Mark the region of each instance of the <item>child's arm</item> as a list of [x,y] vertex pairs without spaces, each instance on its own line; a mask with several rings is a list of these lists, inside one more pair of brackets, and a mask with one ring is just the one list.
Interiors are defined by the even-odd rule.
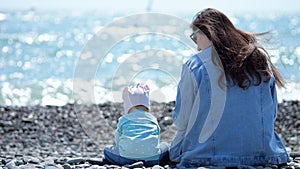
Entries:
[[115,144],[118,145],[119,145],[120,137],[122,133],[122,127],[121,122],[122,118],[120,118],[118,123],[117,128],[115,131]]
[[120,134],[118,130],[118,128],[115,132],[115,144],[118,145],[119,145],[119,142]]

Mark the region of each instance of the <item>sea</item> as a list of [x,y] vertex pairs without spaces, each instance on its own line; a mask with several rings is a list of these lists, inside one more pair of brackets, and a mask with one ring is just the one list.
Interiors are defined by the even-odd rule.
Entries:
[[[133,20],[138,23],[143,21],[130,18],[131,13],[119,13],[111,14],[94,11],[79,12],[55,11],[41,11],[33,9],[12,11],[0,9],[0,106],[56,105],[58,106],[70,103],[103,103],[109,101],[118,102],[122,101],[122,90],[127,85],[134,85],[138,83],[147,84],[151,91],[150,96],[152,100],[160,102],[175,101],[177,87],[181,74],[181,65],[197,51],[190,48],[196,48],[189,38],[189,32],[185,32],[187,43],[183,43],[182,38],[174,37],[175,33],[167,34],[160,29],[172,30],[177,27],[173,25],[168,28],[154,29],[150,28],[161,19],[154,20],[154,24],[149,23],[149,29],[132,24],[138,32],[129,34],[122,29],[125,36],[111,44],[105,43],[94,44],[93,48],[103,49],[106,45],[108,50],[96,50],[100,57],[92,59],[95,55],[85,51],[92,40],[100,36],[104,40],[111,37],[100,31],[109,28],[116,35],[120,35],[120,28],[132,23],[127,20]],[[237,28],[256,33],[271,31],[262,41],[265,45],[272,61],[286,81],[286,88],[278,88],[278,95],[279,102],[286,100],[300,100],[300,13],[296,14],[266,14],[232,13],[229,17]],[[189,24],[195,14],[189,13],[173,14],[171,18],[177,18],[187,25],[185,29],[189,29]],[[96,67],[82,62],[86,59],[95,62]],[[91,75],[87,70],[93,70]],[[81,78],[78,82],[78,73]],[[87,99],[77,99],[79,98],[87,97]],[[85,75],[90,77],[84,79]]]

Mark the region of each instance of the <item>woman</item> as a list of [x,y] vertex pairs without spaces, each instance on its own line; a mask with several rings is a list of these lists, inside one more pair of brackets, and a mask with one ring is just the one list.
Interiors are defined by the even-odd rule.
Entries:
[[198,13],[195,17],[191,25],[194,32],[191,36],[192,40],[197,44],[200,53],[191,57],[183,66],[181,80],[179,84],[178,89],[175,108],[173,114],[173,120],[176,126],[177,132],[172,143],[170,154],[170,159],[177,164],[177,168],[188,168],[202,166],[230,166],[253,165],[276,165],[285,163],[290,161],[289,156],[282,142],[278,136],[274,131],[274,125],[277,109],[277,97],[275,84],[280,87],[284,87],[284,82],[280,75],[268,57],[267,52],[258,43],[256,37],[264,34],[256,34],[250,33],[237,29],[225,15],[219,11],[215,9],[208,8]]

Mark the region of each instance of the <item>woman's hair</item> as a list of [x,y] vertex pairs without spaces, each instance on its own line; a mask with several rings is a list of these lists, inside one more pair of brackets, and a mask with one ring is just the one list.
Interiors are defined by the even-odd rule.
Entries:
[[213,45],[219,56],[223,66],[225,73],[226,77],[230,77],[234,84],[237,84],[240,88],[246,89],[253,85],[257,86],[264,80],[263,76],[266,77],[265,81],[268,82],[273,74],[276,80],[276,84],[280,87],[284,87],[284,82],[282,78],[279,73],[271,62],[268,55],[267,51],[261,46],[257,42],[256,36],[257,37],[268,33],[269,32],[257,34],[246,32],[236,28],[228,18],[221,12],[215,9],[208,8],[198,13],[197,13],[191,25],[192,30],[198,29],[207,36],[209,40],[211,40]]

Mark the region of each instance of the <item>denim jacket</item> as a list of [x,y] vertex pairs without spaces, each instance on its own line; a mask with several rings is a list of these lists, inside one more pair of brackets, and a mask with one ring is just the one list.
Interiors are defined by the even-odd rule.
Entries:
[[289,162],[290,158],[282,142],[274,130],[274,125],[277,109],[277,97],[274,76],[267,82],[263,82],[257,86],[252,86],[245,90],[235,85],[227,79],[223,88],[218,84],[218,80],[221,74],[219,70],[212,61],[212,47],[209,47],[198,54],[193,56],[183,65],[181,79],[177,89],[176,105],[173,114],[173,118],[177,131],[176,135],[173,140],[170,151],[170,159],[178,163],[177,168],[189,168],[199,166],[233,166],[248,165],[271,164],[279,164]]

